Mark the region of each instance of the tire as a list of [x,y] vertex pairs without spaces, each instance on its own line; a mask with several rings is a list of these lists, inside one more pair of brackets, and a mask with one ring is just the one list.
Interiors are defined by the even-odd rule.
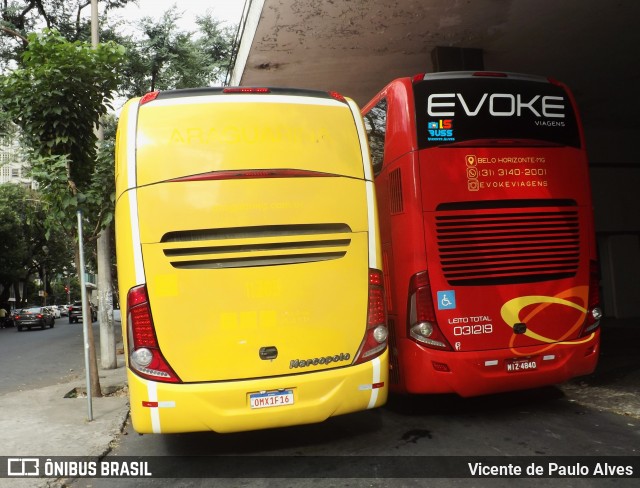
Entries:
[[22,326],[17,326],[17,331],[21,332],[23,330]]
[[55,319],[51,321],[50,328],[53,328],[55,323]]

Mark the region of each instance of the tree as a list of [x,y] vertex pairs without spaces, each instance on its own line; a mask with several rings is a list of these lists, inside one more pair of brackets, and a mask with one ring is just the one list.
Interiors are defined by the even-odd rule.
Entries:
[[[88,15],[83,15],[90,4],[90,0],[0,0],[0,32],[4,34],[4,42],[0,42],[0,69],[13,63],[20,64],[21,57],[28,44],[27,35],[44,27],[57,30],[62,36],[71,41],[82,40],[86,41],[90,39],[90,21]],[[136,0],[99,0],[105,13],[122,7],[131,2],[136,3]]]
[[[72,246],[73,242],[60,229],[53,229],[47,240],[43,223],[47,209],[38,192],[13,184],[2,184],[0,188],[0,245],[0,284],[4,290],[0,294],[0,303],[5,303],[9,297],[10,289],[19,282],[28,283],[33,275],[45,282],[45,289],[51,293],[51,278],[63,272],[63,267],[73,259]],[[23,297],[16,291],[16,298],[19,302]]]
[[0,298],[0,303],[5,303],[9,296],[9,287],[22,278],[24,264],[27,260],[28,252],[27,242],[24,233],[24,219],[20,212],[25,210],[19,207],[23,202],[26,189],[17,185],[5,184],[0,186],[0,222],[0,284],[4,288]]
[[170,9],[157,21],[149,17],[143,18],[138,26],[139,32],[125,37],[118,37],[113,30],[105,32],[103,37],[116,40],[127,48],[127,56],[123,70],[123,83],[119,92],[128,98],[142,95],[149,91],[208,86],[222,83],[230,61],[233,42],[233,29],[224,26],[208,14],[197,17],[198,30],[191,32],[180,31],[176,21],[182,16],[175,6]]
[[100,44],[96,50],[83,41],[69,42],[55,31],[46,30],[39,34],[29,34],[29,42],[22,59],[23,66],[0,80],[0,103],[5,111],[21,129],[27,145],[31,150],[35,178],[39,181],[41,190],[50,199],[51,213],[47,215],[48,222],[71,228],[72,224],[67,225],[70,209],[76,210],[78,189],[87,190],[96,159],[96,137],[93,130],[102,115],[106,114],[110,106],[104,103],[116,89],[118,80],[117,73],[125,50],[114,43]]
[[[31,160],[32,174],[42,190],[43,200],[49,207],[44,221],[48,236],[56,225],[73,235],[76,210],[80,204],[89,209],[101,206],[91,199],[90,185],[96,159],[96,137],[94,129],[109,107],[104,100],[109,100],[117,85],[119,68],[124,52],[123,48],[112,42],[100,44],[94,48],[88,43],[79,41],[69,42],[56,31],[46,30],[41,33],[28,35],[28,44],[22,56],[22,66],[0,80],[0,104],[19,126],[32,153]],[[91,357],[92,396],[101,396],[94,349],[90,347]],[[76,251],[76,269],[81,272],[79,255]],[[93,346],[92,331],[90,326],[90,346]]]

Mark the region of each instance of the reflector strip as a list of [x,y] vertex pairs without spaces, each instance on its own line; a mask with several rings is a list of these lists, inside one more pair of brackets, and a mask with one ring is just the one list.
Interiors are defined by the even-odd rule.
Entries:
[[377,383],[369,385],[368,384],[359,386],[359,390],[364,391],[376,389],[384,387],[384,382],[379,382],[381,383]]
[[[370,361],[372,368],[373,372],[372,385],[380,384],[381,376],[381,370],[380,357],[376,357],[376,358]],[[371,393],[370,400],[367,408],[370,409],[375,407],[378,397],[379,388],[372,388]]]
[[154,408],[175,408],[175,401],[158,402],[142,401],[142,405],[143,407]]
[[[160,414],[158,408],[150,408],[151,424],[153,433],[161,433]],[[147,387],[147,392],[150,403],[158,403],[157,388],[157,383],[150,381],[146,381]]]

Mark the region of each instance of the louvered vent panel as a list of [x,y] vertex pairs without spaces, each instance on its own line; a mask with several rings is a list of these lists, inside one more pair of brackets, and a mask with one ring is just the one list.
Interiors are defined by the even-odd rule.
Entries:
[[403,194],[401,174],[400,168],[398,168],[389,173],[389,182],[390,204],[390,213],[394,214],[403,213]]
[[192,230],[166,233],[161,240],[164,246],[163,252],[174,268],[185,269],[213,269],[284,265],[322,261],[342,258],[346,254],[351,241],[351,228],[345,224],[310,224],[308,225],[284,225]]
[[580,250],[580,235],[578,211],[574,208],[563,210],[530,208],[501,210],[494,208],[467,212],[440,211],[436,213],[436,227],[439,256],[444,275],[450,285],[483,285],[532,282],[573,277],[578,270]]

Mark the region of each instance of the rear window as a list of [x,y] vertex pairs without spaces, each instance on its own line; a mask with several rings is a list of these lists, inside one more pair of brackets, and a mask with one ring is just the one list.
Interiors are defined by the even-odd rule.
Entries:
[[364,178],[363,158],[355,122],[351,111],[347,105],[332,99],[304,96],[233,94],[152,101],[140,108],[138,124],[137,154],[138,158],[138,185],[214,171],[288,169],[317,172],[359,178]]
[[580,135],[572,103],[563,87],[548,82],[492,77],[482,78],[481,77],[426,80],[414,84],[418,138],[419,148],[425,148],[453,144],[484,145],[488,139],[508,139],[536,141],[533,143],[580,147]]

